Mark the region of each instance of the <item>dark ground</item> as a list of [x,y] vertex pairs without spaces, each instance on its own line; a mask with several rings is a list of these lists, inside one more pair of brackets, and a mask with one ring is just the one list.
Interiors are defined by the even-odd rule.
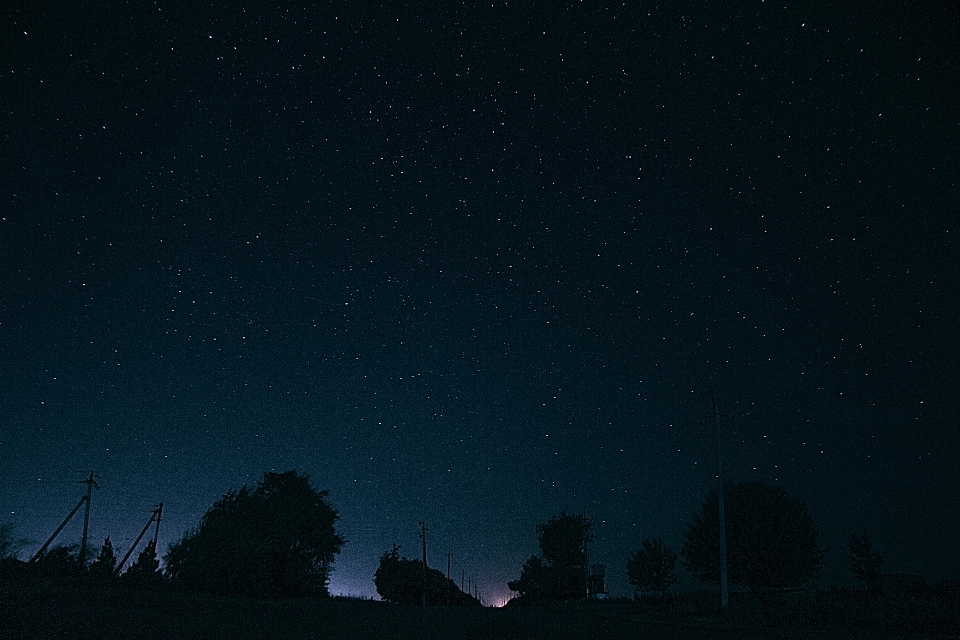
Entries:
[[777,629],[762,624],[725,621],[715,617],[684,614],[658,615],[625,603],[559,607],[474,608],[414,607],[367,601],[292,599],[274,601],[236,598],[176,590],[170,588],[134,589],[115,584],[97,583],[88,579],[44,577],[17,585],[8,581],[0,586],[0,637],[21,639],[42,638],[139,638],[295,639],[308,638],[365,639],[369,638],[466,639],[639,639],[828,638],[918,638],[923,636],[847,630]]

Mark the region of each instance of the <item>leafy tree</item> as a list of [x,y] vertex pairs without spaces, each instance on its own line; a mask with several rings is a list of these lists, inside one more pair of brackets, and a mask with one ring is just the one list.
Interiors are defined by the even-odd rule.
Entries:
[[159,561],[156,554],[156,547],[154,541],[150,540],[135,562],[122,576],[125,581],[141,585],[155,584],[162,581],[163,575],[159,568]]
[[91,564],[89,570],[91,575],[107,578],[112,576],[116,568],[117,559],[114,552],[111,540],[108,536],[105,539],[98,556]]
[[24,545],[30,542],[26,539],[13,539],[14,524],[9,523],[0,524],[0,560],[11,558],[16,558],[20,550]]
[[[818,532],[804,504],[778,487],[756,482],[742,482],[725,486],[725,507],[728,575],[729,584],[746,587],[756,593],[799,586],[808,582],[822,566],[824,553],[817,543]],[[688,528],[681,554],[683,566],[701,580],[715,584],[720,582],[718,497],[716,490],[712,490]]]
[[312,489],[307,476],[289,471],[282,473],[267,472],[254,490],[244,486],[238,491],[232,490],[220,498],[203,517],[198,528],[186,533],[180,541],[171,546],[165,558],[167,574],[173,582],[209,591],[266,597],[308,595],[328,595],[327,585],[332,564],[345,541],[334,528],[339,513],[325,500],[329,492]]
[[537,535],[542,557],[532,556],[525,562],[519,579],[508,583],[510,589],[519,593],[527,601],[566,600],[586,597],[586,545],[596,537],[590,531],[593,524],[587,517],[562,513],[545,523],[537,525]]
[[881,573],[883,562],[882,554],[872,548],[872,544],[865,535],[861,536],[852,533],[849,537],[849,551],[847,556],[850,571],[855,575],[857,579],[864,583],[865,591],[881,591],[883,578]]
[[431,605],[480,606],[480,602],[475,598],[463,592],[453,581],[446,578],[439,570],[427,568],[425,585],[424,578],[423,564],[421,560],[410,560],[399,555],[399,545],[394,545],[391,551],[385,553],[381,556],[379,566],[375,573],[374,582],[378,593],[384,600],[395,603],[420,605],[423,601],[424,589],[426,585],[426,604]]
[[669,586],[677,582],[675,567],[677,556],[658,536],[643,541],[640,549],[633,551],[627,560],[626,568],[629,582],[641,592],[657,594],[662,601]]

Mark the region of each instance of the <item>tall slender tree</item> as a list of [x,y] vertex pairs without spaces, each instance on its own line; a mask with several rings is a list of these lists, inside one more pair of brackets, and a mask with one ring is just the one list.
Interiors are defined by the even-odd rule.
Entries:
[[90,564],[89,571],[91,575],[107,578],[112,577],[116,567],[117,559],[110,538],[106,537],[97,558]]
[[150,539],[143,551],[140,552],[137,559],[123,575],[123,580],[140,585],[156,584],[162,581],[163,575],[160,570],[154,541]]

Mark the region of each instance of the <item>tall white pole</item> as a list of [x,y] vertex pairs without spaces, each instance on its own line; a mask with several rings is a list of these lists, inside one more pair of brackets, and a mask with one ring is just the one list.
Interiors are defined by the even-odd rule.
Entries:
[[721,605],[724,610],[728,605],[728,582],[726,536],[724,500],[724,492],[722,472],[721,438],[717,411],[714,396],[711,390],[711,399],[716,432],[717,481],[719,528],[720,566]]

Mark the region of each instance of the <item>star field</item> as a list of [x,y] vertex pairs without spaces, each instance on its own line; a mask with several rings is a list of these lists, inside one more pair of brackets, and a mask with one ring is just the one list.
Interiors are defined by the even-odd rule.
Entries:
[[887,569],[943,578],[960,576],[957,452],[958,309],[958,13],[949,7],[807,5],[758,1],[713,6],[652,3],[414,4],[270,6],[85,3],[48,9],[21,2],[5,9],[0,42],[0,400],[0,519],[40,544],[80,497],[80,469],[101,475],[91,517],[92,544],[130,545],[155,503],[163,500],[162,549],[194,524],[218,496],[273,469],[305,471],[340,511],[345,546],[332,575],[331,591],[371,596],[378,557],[395,542],[417,555],[417,521],[428,522],[431,566],[452,549],[454,572],[470,576],[488,602],[502,602],[526,557],[536,550],[535,525],[566,509],[596,520],[593,559],[608,563],[612,591],[627,595],[624,559],[646,536],[659,535],[678,550],[686,524],[716,477],[709,390],[721,410],[728,478],[774,482],[806,501],[828,550],[824,580],[846,581],[844,539],[865,532],[884,554]]

